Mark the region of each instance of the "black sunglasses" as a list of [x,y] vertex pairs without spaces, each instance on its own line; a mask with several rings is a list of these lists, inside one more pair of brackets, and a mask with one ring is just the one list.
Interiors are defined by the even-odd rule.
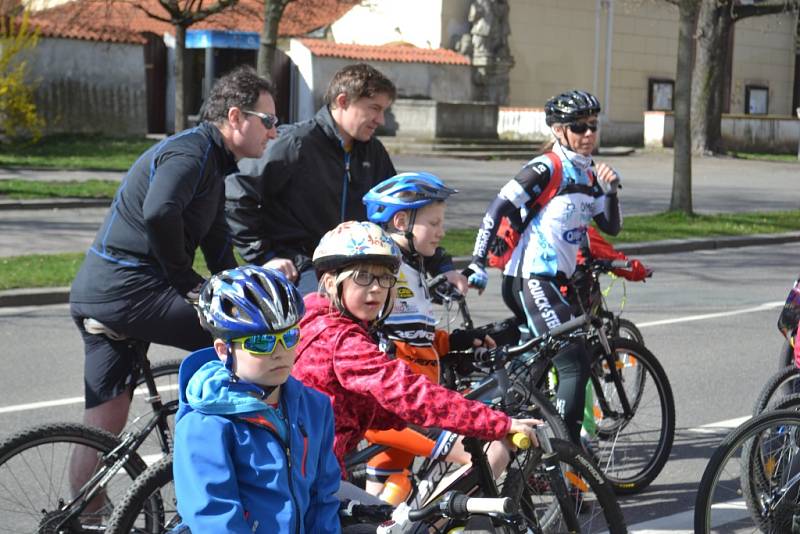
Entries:
[[271,129],[277,126],[279,122],[278,116],[268,113],[263,113],[255,111],[247,110],[242,110],[243,113],[255,116],[259,118],[266,129]]
[[577,134],[584,134],[588,129],[592,132],[596,132],[598,128],[598,123],[572,123],[568,124],[568,127],[571,132]]

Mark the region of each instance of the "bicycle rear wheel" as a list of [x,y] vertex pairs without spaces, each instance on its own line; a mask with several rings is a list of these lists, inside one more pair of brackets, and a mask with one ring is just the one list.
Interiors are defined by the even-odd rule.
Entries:
[[[617,492],[621,494],[631,494],[641,492],[657,477],[667,461],[673,444],[676,420],[673,394],[666,373],[654,355],[642,345],[631,340],[616,338],[610,341],[616,367],[633,413],[629,418],[625,418],[618,391],[605,360],[598,360],[592,369],[595,402],[594,407],[596,434],[595,440],[588,442],[596,461]],[[605,400],[605,407],[600,401],[600,393]]]
[[534,531],[550,534],[573,532],[566,523],[565,516],[568,511],[563,509],[552,487],[550,475],[547,471],[548,463],[560,466],[569,494],[565,499],[577,518],[581,533],[608,532],[612,534],[623,533],[627,531],[623,515],[611,485],[581,449],[570,442],[557,439],[550,439],[554,457],[558,463],[545,459],[541,448],[528,450],[523,461],[516,461],[509,467],[501,494],[519,503],[521,512]]
[[744,423],[724,439],[712,456],[703,474],[696,497],[694,521],[696,533],[776,532],[792,532],[793,525],[799,520],[798,509],[800,490],[800,458],[798,446],[800,435],[800,414],[792,409],[764,413]]
[[103,493],[99,498],[105,499],[98,509],[81,513],[81,509],[86,503],[83,497],[89,489],[86,485],[77,492],[70,488],[70,460],[74,451],[81,446],[96,450],[97,458],[94,473],[109,469],[103,456],[119,446],[118,438],[107,432],[79,424],[46,424],[20,432],[0,443],[0,532],[82,532],[81,527],[102,531],[109,515],[133,481],[147,467],[136,453],[131,453],[118,472],[110,474]]
[[[126,534],[135,533],[158,534],[168,532],[180,523],[180,517],[177,511],[172,469],[173,463],[171,453],[149,467],[139,476],[115,509],[109,521],[106,534]],[[158,507],[152,504],[158,502]]]

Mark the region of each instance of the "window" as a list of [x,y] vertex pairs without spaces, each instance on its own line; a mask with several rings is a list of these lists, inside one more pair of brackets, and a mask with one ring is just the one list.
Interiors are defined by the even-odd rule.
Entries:
[[648,110],[653,111],[673,111],[674,80],[662,79],[648,79]]
[[768,87],[753,85],[746,85],[745,90],[745,114],[760,115],[764,115],[768,114],[769,91]]

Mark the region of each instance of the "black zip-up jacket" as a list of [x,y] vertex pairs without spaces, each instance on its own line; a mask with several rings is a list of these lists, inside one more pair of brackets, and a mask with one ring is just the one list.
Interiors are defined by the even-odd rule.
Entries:
[[367,142],[354,141],[351,152],[345,151],[335,123],[327,106],[323,106],[313,119],[281,127],[278,138],[270,143],[260,159],[244,159],[239,162],[240,173],[230,175],[226,181],[226,211],[234,242],[242,256],[248,262],[262,264],[276,256],[291,259],[300,272],[308,268],[313,252],[323,235],[344,220],[366,220],[366,209],[362,202],[363,195],[373,186],[397,173],[390,158],[380,141],[373,137]]
[[209,270],[213,273],[236,266],[224,213],[224,177],[237,169],[232,153],[224,145],[222,135],[216,126],[208,123],[203,124],[170,137],[147,150],[132,166],[119,189],[71,290],[71,300],[77,302],[108,302],[130,294],[143,287],[163,285],[165,281],[184,295],[204,280],[192,267],[197,246],[202,249]]

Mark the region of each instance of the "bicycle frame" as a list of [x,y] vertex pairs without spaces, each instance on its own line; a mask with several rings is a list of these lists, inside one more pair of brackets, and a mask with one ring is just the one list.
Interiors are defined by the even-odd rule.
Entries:
[[[145,354],[138,353],[136,365],[141,372],[148,390],[146,401],[151,405],[153,413],[143,427],[136,432],[126,431],[121,434],[121,441],[119,445],[100,459],[103,465],[76,493],[75,497],[61,509],[71,511],[55,528],[61,528],[76,519],[94,499],[101,495],[108,483],[112,480],[149,436],[154,429],[158,429],[158,436],[162,450],[165,454],[170,452],[172,445],[171,432],[167,423],[167,417],[176,413],[178,406],[178,401],[171,401],[165,404],[161,402],[149,360]],[[138,422],[141,417],[133,421]]]

